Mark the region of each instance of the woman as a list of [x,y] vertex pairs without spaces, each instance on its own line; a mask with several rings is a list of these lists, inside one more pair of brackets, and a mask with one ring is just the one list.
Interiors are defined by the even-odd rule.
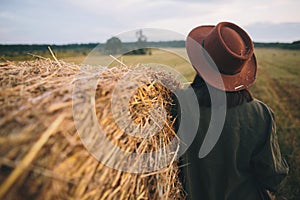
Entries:
[[[222,22],[215,26],[201,26],[194,29],[189,33],[186,43],[186,48],[191,62],[197,74],[191,86],[194,90],[198,100],[200,112],[200,119],[190,119],[200,124],[194,139],[182,159],[182,170],[183,182],[188,199],[221,200],[225,199],[232,200],[236,199],[251,200],[270,199],[267,191],[276,192],[288,172],[288,167],[281,155],[277,139],[273,112],[263,103],[253,98],[248,89],[255,81],[257,65],[253,49],[253,43],[248,34],[237,25],[227,22]],[[212,149],[204,158],[199,158],[199,151],[206,141],[203,142],[209,126],[219,121],[211,121],[212,108],[223,106],[226,110],[225,120],[219,137]],[[183,112],[188,115],[194,111],[192,107],[181,110],[178,101],[174,101],[177,106],[175,110],[177,119],[174,129],[178,130]],[[187,135],[192,133],[182,130]]]

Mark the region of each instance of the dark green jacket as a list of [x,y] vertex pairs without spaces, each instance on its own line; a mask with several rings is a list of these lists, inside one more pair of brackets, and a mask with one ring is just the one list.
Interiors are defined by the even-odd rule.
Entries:
[[[227,109],[225,122],[223,130],[218,141],[210,153],[205,157],[201,159],[198,157],[198,153],[209,125],[210,119],[211,109],[206,107],[200,107],[200,119],[191,119],[191,123],[196,120],[200,121],[197,134],[193,142],[184,155],[182,160],[183,164],[182,171],[183,181],[185,189],[188,195],[188,199],[199,200],[253,200],[268,199],[263,197],[266,194],[264,190],[276,191],[288,172],[288,167],[281,155],[277,140],[274,116],[271,110],[263,103],[257,100],[253,101]],[[183,112],[192,113],[193,108],[189,108]]]

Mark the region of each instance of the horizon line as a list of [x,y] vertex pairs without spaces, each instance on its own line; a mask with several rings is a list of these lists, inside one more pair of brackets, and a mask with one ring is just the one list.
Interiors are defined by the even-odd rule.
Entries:
[[[44,46],[42,45],[47,45],[52,46],[50,45],[59,46],[77,45],[82,45],[99,44],[105,44],[106,42],[77,42],[72,43],[36,43],[0,43],[0,45],[4,46],[5,45],[9,46],[16,45],[35,45]],[[300,42],[300,39],[290,42],[279,42],[277,41],[267,42],[253,41],[253,43],[270,44],[292,44],[298,42]],[[148,41],[146,42],[153,43],[151,42],[155,43],[172,42],[181,42],[186,40],[170,40],[166,41],[164,40],[162,41]],[[127,41],[125,42],[121,42],[124,44],[134,43],[137,41]]]

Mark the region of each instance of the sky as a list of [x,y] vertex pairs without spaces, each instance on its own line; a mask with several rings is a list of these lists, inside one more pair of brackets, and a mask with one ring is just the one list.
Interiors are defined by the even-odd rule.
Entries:
[[111,37],[126,34],[131,34],[135,33],[133,30],[149,28],[168,30],[178,34],[173,37],[164,35],[158,33],[149,35],[147,40],[184,39],[192,28],[202,25],[215,25],[219,22],[224,21],[234,22],[242,27],[247,31],[254,41],[259,42],[289,42],[300,40],[300,0],[294,0],[188,0],[79,0],[0,0],[0,44],[62,44],[75,43],[104,42]]

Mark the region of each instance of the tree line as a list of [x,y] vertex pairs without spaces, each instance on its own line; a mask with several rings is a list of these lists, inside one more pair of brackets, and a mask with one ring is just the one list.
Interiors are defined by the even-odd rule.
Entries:
[[[33,57],[29,54],[36,54],[42,56],[48,57],[49,55],[48,46],[51,46],[52,50],[62,58],[66,57],[82,55],[86,55],[92,50],[96,47],[103,51],[103,54],[116,54],[120,52],[129,52],[135,49],[141,48],[137,46],[137,42],[125,42],[119,41],[114,37],[113,42],[119,43],[116,49],[108,50],[109,42],[113,40],[109,40],[105,43],[99,43],[77,44],[56,45],[40,44],[27,45],[21,44],[12,44],[14,45],[4,44],[0,45],[0,58],[5,59],[10,59],[14,60],[14,58],[27,59]],[[144,44],[146,47],[161,48],[185,48],[185,40],[179,40],[177,41],[162,41],[154,42],[148,41]],[[300,49],[300,41],[296,41],[291,43],[259,43],[255,42],[254,45],[257,48],[270,48],[293,49]]]

